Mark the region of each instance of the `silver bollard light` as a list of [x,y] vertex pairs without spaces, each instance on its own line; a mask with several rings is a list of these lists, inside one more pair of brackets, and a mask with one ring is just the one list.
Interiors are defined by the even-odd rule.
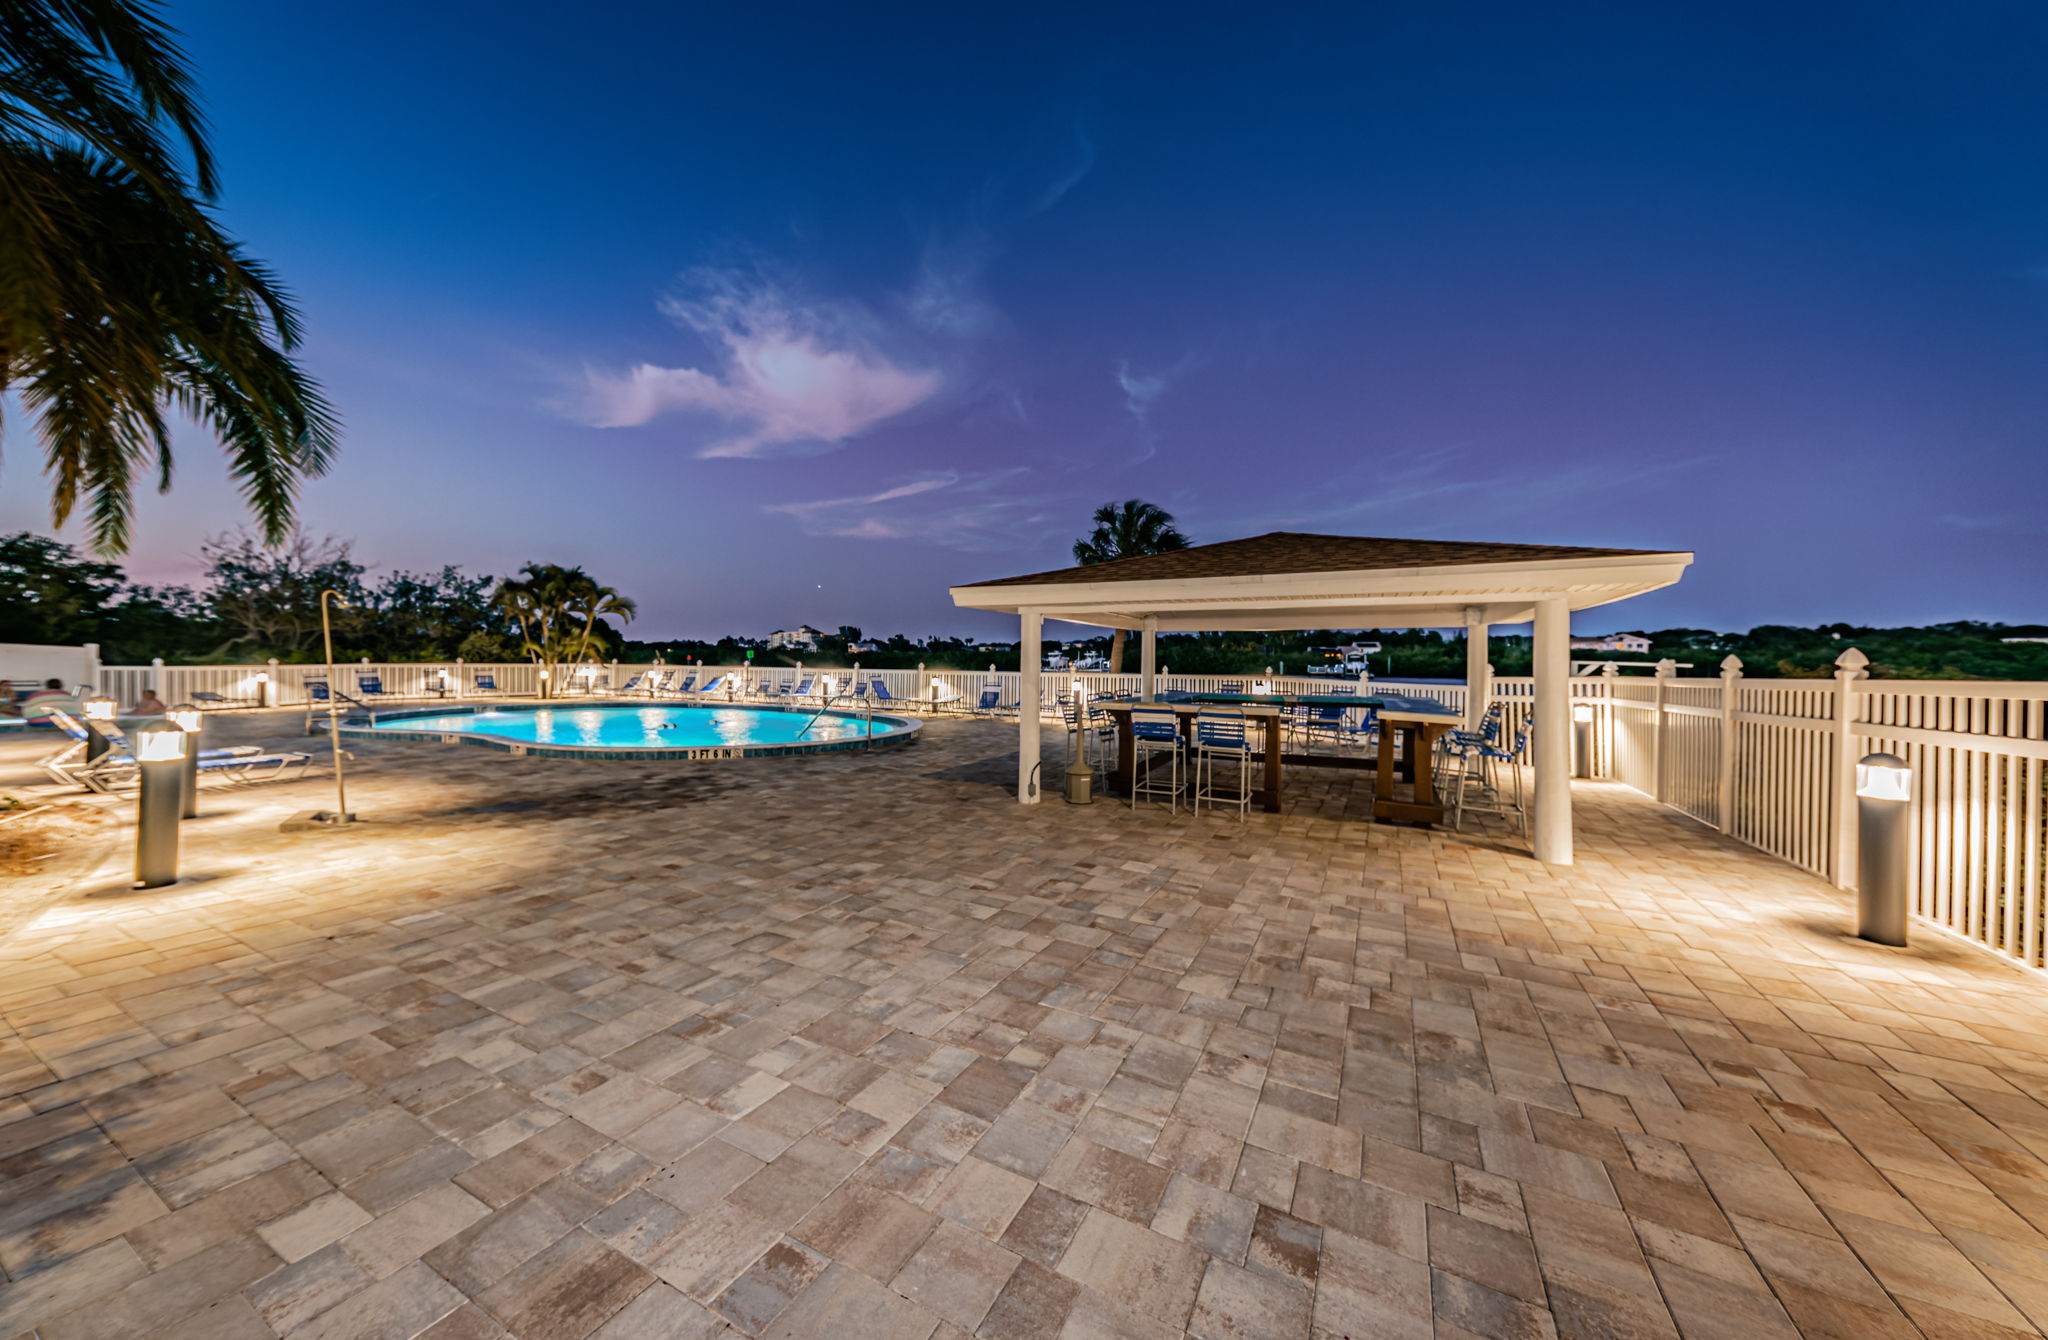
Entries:
[[1910,765],[1894,755],[1874,752],[1858,761],[1856,775],[1859,868],[1858,873],[1858,937],[1885,945],[1904,947],[1907,943],[1910,817],[1913,774]]
[[184,819],[197,818],[198,773],[197,764],[201,753],[203,724],[201,710],[191,704],[180,704],[168,709],[166,719],[184,731],[187,737],[184,761],[181,813]]
[[135,753],[140,773],[140,793],[138,801],[135,885],[138,889],[160,887],[177,882],[179,830],[183,807],[184,761],[191,743],[185,730],[165,719],[147,723],[135,731]]
[[1594,704],[1580,701],[1572,706],[1574,761],[1572,776],[1578,779],[1589,779],[1592,775],[1594,744],[1593,730],[1595,711]]
[[95,762],[106,754],[111,748],[108,731],[116,722],[117,704],[113,699],[104,695],[94,695],[82,703],[88,735],[86,757],[87,762]]

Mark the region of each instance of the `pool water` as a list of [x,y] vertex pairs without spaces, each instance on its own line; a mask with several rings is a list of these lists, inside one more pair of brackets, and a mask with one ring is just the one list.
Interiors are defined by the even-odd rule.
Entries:
[[[869,722],[829,714],[812,721],[812,713],[729,707],[648,706],[553,707],[521,710],[490,710],[442,715],[412,715],[374,722],[372,730],[473,734],[533,744],[620,749],[675,749],[746,745],[809,744],[865,738]],[[873,738],[879,740],[904,728],[905,723],[879,717],[873,721]]]

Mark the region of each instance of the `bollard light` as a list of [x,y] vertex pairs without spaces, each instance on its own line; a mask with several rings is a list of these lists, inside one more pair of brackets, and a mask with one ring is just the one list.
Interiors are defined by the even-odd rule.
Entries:
[[1874,753],[1859,760],[1856,771],[1858,822],[1858,936],[1877,943],[1902,947],[1907,944],[1909,857],[1912,769],[1904,760],[1886,753]]
[[1896,756],[1881,753],[1865,756],[1858,764],[1856,793],[1859,799],[1866,799],[1904,802],[1911,800],[1912,768]]
[[259,708],[267,708],[271,706],[272,690],[272,680],[270,674],[266,672],[259,672],[256,676],[258,703]]
[[1581,779],[1590,778],[1593,754],[1593,725],[1595,713],[1594,705],[1585,701],[1573,704],[1572,711],[1574,746],[1574,760],[1573,777]]
[[141,888],[159,887],[177,882],[178,828],[183,809],[184,761],[191,745],[185,730],[167,720],[156,720],[139,727],[135,733],[135,754],[141,776],[138,802],[135,886]]
[[197,766],[201,749],[202,713],[195,705],[179,703],[166,713],[166,719],[185,733],[187,747],[184,753],[181,794],[181,816],[186,819],[197,818],[198,771]]
[[107,730],[115,721],[117,706],[114,700],[103,695],[95,695],[82,702],[88,735],[86,750],[86,762],[95,762],[107,754],[111,748]]

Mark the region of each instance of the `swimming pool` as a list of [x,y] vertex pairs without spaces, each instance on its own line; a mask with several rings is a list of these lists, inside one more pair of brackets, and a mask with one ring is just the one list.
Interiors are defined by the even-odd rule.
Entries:
[[581,704],[573,706],[495,706],[466,709],[441,708],[376,714],[374,720],[353,720],[342,727],[345,735],[474,744],[524,755],[628,759],[694,759],[819,752],[901,743],[919,728],[914,719],[835,710],[821,715],[814,710],[774,707]]

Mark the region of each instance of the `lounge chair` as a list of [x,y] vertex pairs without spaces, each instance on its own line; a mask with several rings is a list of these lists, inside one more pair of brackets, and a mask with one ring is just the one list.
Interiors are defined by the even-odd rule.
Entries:
[[[974,704],[969,710],[973,716],[992,717],[1007,714],[1010,709],[1001,702],[1001,685],[989,684],[981,689]],[[957,701],[959,696],[956,692],[952,699],[935,699],[939,702]]]
[[693,693],[696,680],[695,672],[687,675],[678,683],[660,691],[678,696],[688,696]]
[[793,686],[786,684],[780,687],[780,696],[793,699],[799,699],[811,696],[815,678],[811,676],[804,676]]
[[359,673],[357,677],[358,691],[362,698],[366,699],[390,696],[383,687],[380,675],[373,673],[367,674]]
[[640,691],[643,686],[643,681],[647,679],[648,675],[644,673],[636,673],[628,678],[617,691],[620,695]]
[[476,692],[483,693],[495,693],[499,691],[495,681],[495,673],[487,672],[475,672],[473,680],[473,687]]
[[235,706],[248,706],[253,705],[248,699],[232,699],[216,692],[201,690],[194,690],[187,695],[196,705],[220,708]]
[[[672,672],[664,671],[648,672],[642,676],[636,677],[642,680],[641,689],[651,698],[664,691],[665,686],[673,676]],[[633,687],[629,681],[627,688]]]
[[708,698],[715,694],[724,694],[726,690],[726,683],[730,676],[726,675],[719,675],[712,678],[696,691],[696,696],[701,699]]
[[890,693],[885,681],[878,677],[870,679],[870,700],[879,706],[886,708],[900,708],[915,709],[920,705],[915,699],[901,699]]
[[[52,722],[73,741],[67,748],[41,762],[45,772],[62,785],[74,785],[106,795],[118,784],[139,779],[139,766],[126,736],[110,723],[100,729],[109,747],[98,759],[88,760],[83,757],[90,737],[89,728],[67,714],[53,712]],[[257,776],[271,776],[293,766],[304,766],[312,757],[305,754],[268,754],[253,745],[203,749],[197,758],[200,773],[223,775],[234,781],[252,780]]]

